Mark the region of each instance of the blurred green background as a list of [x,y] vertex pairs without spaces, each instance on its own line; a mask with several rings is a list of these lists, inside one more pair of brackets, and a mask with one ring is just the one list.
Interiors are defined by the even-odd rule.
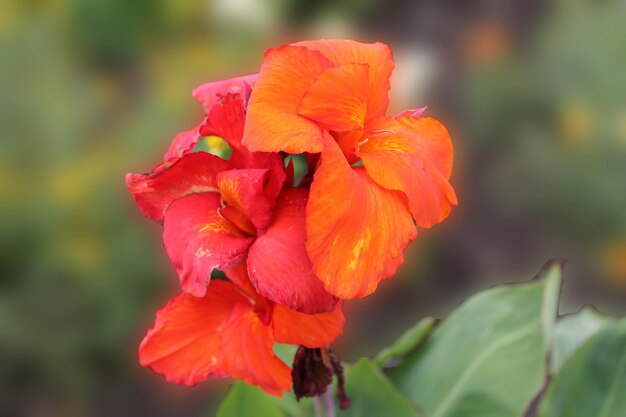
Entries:
[[418,0],[266,0],[162,1],[132,0],[0,0],[0,381],[0,416],[191,416],[210,415],[227,384],[213,382],[190,388],[172,386],[137,364],[136,347],[158,308],[177,292],[175,276],[161,249],[159,227],[140,216],[124,186],[124,173],[150,171],[175,134],[198,123],[203,113],[189,93],[200,83],[257,71],[265,48],[305,38],[337,37],[390,43],[396,60],[392,91],[393,110],[424,105],[450,128],[456,151],[453,179],[461,204],[444,224],[423,233],[407,252],[407,261],[395,279],[386,282],[374,296],[348,304],[348,325],[337,349],[346,360],[373,354],[423,315],[443,315],[471,292],[502,282],[529,278],[550,257],[569,258],[565,275],[562,314],[590,302],[609,315],[626,313],[626,1],[542,0],[491,1]]

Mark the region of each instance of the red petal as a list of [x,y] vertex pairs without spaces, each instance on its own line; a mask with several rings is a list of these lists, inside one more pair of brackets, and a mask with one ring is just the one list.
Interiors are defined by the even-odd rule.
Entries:
[[254,239],[246,236],[218,213],[220,207],[220,196],[216,193],[190,194],[173,202],[166,213],[164,221],[163,242],[168,255],[178,274],[183,291],[196,296],[203,296],[206,292],[206,288],[210,280],[211,270],[216,269],[229,268],[242,260],[248,247]]
[[404,112],[400,117],[381,119],[369,124],[367,128],[377,131],[368,135],[368,141],[360,147],[359,153],[369,176],[382,186],[391,190],[399,190],[405,193],[408,198],[412,215],[419,227],[429,227],[443,220],[449,215],[452,206],[458,203],[453,189],[448,181],[452,171],[453,150],[450,138],[444,126],[433,118],[418,118]]
[[262,233],[269,225],[272,216],[270,203],[265,193],[264,188],[268,171],[265,169],[238,169],[221,172],[217,177],[219,190],[221,197],[226,204],[238,208],[256,228],[256,233]]
[[332,65],[318,52],[301,47],[287,45],[276,49],[268,50],[260,70],[259,78],[252,93],[248,107],[243,142],[251,151],[264,151],[271,152],[284,151],[289,153],[318,152],[322,150],[323,132],[315,123],[296,114],[298,107],[305,93],[309,87],[325,69]]
[[363,128],[367,111],[368,89],[368,80],[369,68],[367,64],[360,64],[350,63],[325,70],[309,88],[303,98],[298,109],[298,113],[316,122],[325,129],[336,131],[348,131]]
[[232,93],[228,93],[215,102],[208,112],[205,122],[200,128],[200,133],[203,137],[212,135],[222,137],[230,146],[234,152],[241,152],[243,149],[241,142],[245,121],[245,114],[243,100],[240,94]]
[[207,111],[217,102],[217,100],[229,93],[237,93],[244,94],[246,90],[246,83],[249,87],[253,87],[258,77],[257,73],[221,81],[206,83],[194,89],[192,93],[195,99],[203,105]]
[[272,203],[278,194],[285,179],[283,161],[279,154],[260,152],[251,152],[241,144],[245,121],[244,103],[240,94],[228,93],[212,106],[209,112],[205,124],[200,127],[201,136],[215,135],[224,138],[233,150],[229,163],[235,168],[263,168],[271,170],[266,192]]
[[225,139],[233,149],[241,148],[241,140],[243,131],[245,116],[244,112],[246,96],[249,92],[249,87],[255,83],[258,74],[253,74],[248,76],[236,78],[229,80],[204,84],[197,88],[193,92],[195,98],[204,105],[207,112],[207,118],[198,126],[193,129],[181,133],[174,139],[164,157],[165,161],[185,155],[191,152],[202,136],[216,135]]
[[286,167],[285,168],[285,172],[286,176],[285,180],[285,184],[290,187],[295,185],[295,166],[293,160],[294,159],[289,159]]
[[133,195],[140,209],[145,216],[156,221],[162,221],[166,210],[174,200],[188,194],[211,191],[217,191],[216,177],[218,173],[230,168],[228,162],[208,153],[198,152],[183,157],[172,164],[167,163],[159,166],[149,174],[126,174],[126,185]]
[[389,101],[388,94],[390,87],[390,76],[395,66],[390,48],[385,43],[363,43],[351,40],[318,40],[300,42],[296,44],[321,52],[324,57],[331,61],[334,66],[338,66],[352,63],[365,64],[369,66],[368,110],[367,120],[382,116],[386,113]]
[[305,244],[306,239],[305,220],[305,215],[307,200],[307,191],[303,189],[285,189],[279,196],[272,223],[264,235],[260,236],[250,248],[248,259],[248,270],[251,278],[254,282],[259,293],[266,298],[299,311],[311,314],[332,310],[337,301],[335,297],[326,292],[322,283],[312,270],[312,264],[307,254]]
[[255,303],[268,303],[257,291],[250,279],[248,273],[246,261],[242,261],[242,262],[230,269],[224,271],[224,272],[229,280],[243,291],[249,297],[253,299]]
[[307,249],[317,275],[325,284],[326,290],[342,299],[356,298],[366,296],[375,290],[379,281],[393,274],[403,261],[403,250],[417,233],[403,195],[398,192],[383,189],[369,178],[362,167],[351,168],[335,142],[328,141],[322,154],[322,161],[314,177],[307,207]]
[[289,391],[291,387],[291,379],[290,368],[286,365],[274,354],[273,349],[274,340],[272,328],[263,324],[250,305],[238,304],[230,320],[221,330],[221,361],[231,375],[250,384],[257,385],[270,394],[282,396],[283,390]]
[[309,348],[325,347],[331,344],[342,333],[345,321],[342,311],[342,303],[338,303],[333,311],[314,315],[301,313],[279,304],[274,305],[272,320],[273,320],[274,335],[277,342],[282,343],[302,345]]
[[225,281],[217,281],[212,284],[209,292],[202,299],[182,293],[170,300],[168,304],[157,312],[154,328],[149,329],[139,348],[140,363],[165,376],[168,381],[180,384],[193,385],[206,379],[211,375],[217,377],[225,376],[231,373],[219,360],[220,352],[220,336],[219,329],[230,319],[235,305],[250,303],[236,289],[233,285]]
[[202,136],[200,131],[202,124],[190,130],[179,133],[173,140],[164,156],[164,161],[172,161],[191,152]]
[[234,168],[244,168],[269,169],[269,177],[266,185],[264,189],[267,196],[272,206],[285,181],[286,176],[283,159],[278,153],[254,152],[247,152],[244,147],[242,152],[234,152],[229,161]]

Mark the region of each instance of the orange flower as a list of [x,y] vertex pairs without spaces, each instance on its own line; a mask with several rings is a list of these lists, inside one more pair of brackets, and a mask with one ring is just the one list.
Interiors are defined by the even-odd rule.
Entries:
[[310,348],[327,347],[342,333],[344,321],[340,302],[331,312],[314,315],[304,314],[265,299],[256,292],[247,275],[245,264],[227,273],[230,281],[219,280],[211,283],[204,297],[196,297],[183,293],[171,299],[167,305],[158,311],[154,327],[149,329],[139,348],[140,363],[163,375],[170,382],[188,385],[194,385],[210,377],[223,377],[230,376],[258,386],[270,394],[279,395],[291,389],[291,369],[272,352],[274,343],[298,344]]
[[446,218],[457,201],[454,191],[448,181],[451,175],[453,152],[451,141],[445,127],[434,118],[421,118],[421,110],[407,111],[395,116],[385,116],[388,105],[389,78],[394,66],[390,48],[382,43],[367,44],[345,40],[324,40],[302,42],[267,51],[249,102],[243,144],[253,151],[300,153],[321,153],[321,160],[315,173],[306,210],[307,248],[315,273],[324,283],[326,290],[343,299],[362,297],[373,292],[381,280],[392,275],[403,261],[402,251],[417,234],[414,222],[421,227],[430,227]]

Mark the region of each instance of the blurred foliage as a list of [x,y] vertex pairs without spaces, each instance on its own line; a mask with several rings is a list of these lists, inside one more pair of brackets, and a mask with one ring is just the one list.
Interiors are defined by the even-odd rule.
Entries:
[[258,388],[239,382],[237,382],[230,388],[228,397],[224,400],[217,412],[217,417],[255,416],[260,417],[285,417],[285,415],[273,399]]
[[382,367],[387,366],[395,359],[404,356],[417,347],[425,339],[436,324],[436,320],[431,317],[425,317],[405,332],[391,345],[385,348],[378,353],[375,358],[377,364]]
[[[510,220],[531,223],[547,240],[557,238],[561,241],[568,241],[578,251],[592,253],[597,270],[608,270],[603,254],[610,242],[624,239],[626,230],[626,195],[624,183],[626,176],[626,83],[621,71],[615,69],[626,67],[626,52],[623,41],[626,37],[626,8],[621,1],[558,0],[550,3],[538,29],[528,36],[520,54],[505,50],[487,59],[479,59],[472,63],[465,86],[464,115],[473,142],[468,146],[470,152],[482,157],[484,186],[488,193],[496,198],[493,215]],[[626,268],[617,273],[626,279]]]

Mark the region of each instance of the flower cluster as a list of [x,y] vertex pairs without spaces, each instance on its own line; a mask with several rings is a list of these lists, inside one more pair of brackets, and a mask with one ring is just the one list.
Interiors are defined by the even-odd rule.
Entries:
[[[344,40],[324,40],[295,43],[267,51],[258,74],[202,85],[192,93],[207,111],[204,120],[196,127],[175,137],[162,162],[149,174],[127,174],[126,182],[144,216],[163,224],[163,245],[178,275],[182,292],[157,313],[156,322],[139,346],[140,361],[173,382],[192,385],[209,377],[234,376],[278,396],[291,386],[290,368],[273,354],[274,342],[301,345],[311,349],[328,347],[341,333],[344,325],[342,301],[372,294],[380,281],[393,275],[403,260],[403,249],[417,236],[417,227],[430,227],[446,218],[457,199],[449,182],[452,166],[452,145],[445,127],[435,119],[421,117],[423,108],[387,117],[389,80],[394,64],[389,47],[381,43],[368,44]],[[195,151],[201,138],[215,135],[226,141],[233,152],[227,160],[209,153]],[[303,154],[309,167],[297,184],[289,155]],[[228,279],[210,279],[214,270],[223,271]]]

